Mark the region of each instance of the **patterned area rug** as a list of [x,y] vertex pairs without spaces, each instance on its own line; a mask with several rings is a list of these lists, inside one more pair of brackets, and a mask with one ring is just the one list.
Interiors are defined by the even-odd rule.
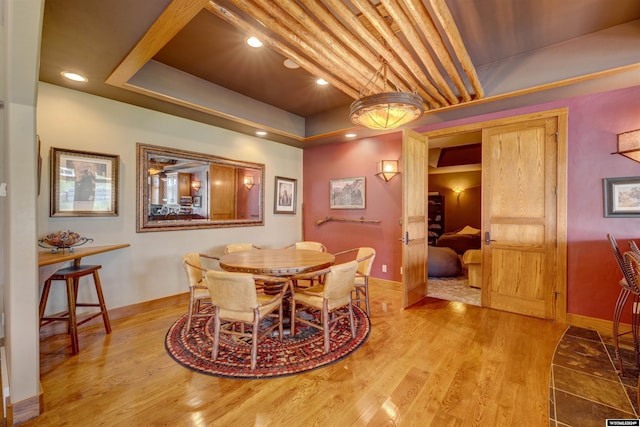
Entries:
[[[370,332],[370,322],[365,312],[358,307],[354,307],[356,337],[352,338],[347,317],[342,319],[331,328],[331,345],[329,354],[324,354],[324,341],[322,331],[299,323],[296,324],[297,334],[290,338],[288,325],[285,325],[285,336],[282,341],[275,337],[268,336],[261,340],[258,346],[257,364],[254,370],[250,370],[251,350],[250,342],[225,334],[221,334],[219,355],[216,361],[211,360],[214,327],[212,318],[195,318],[191,334],[185,335],[184,331],[187,318],[186,314],[179,318],[170,328],[165,338],[165,347],[169,355],[180,364],[188,368],[201,373],[220,377],[246,379],[272,378],[293,375],[327,366],[346,357],[366,342]],[[212,310],[208,305],[203,311]]]
[[481,290],[476,288],[469,287],[467,276],[449,277],[451,278],[428,277],[428,288],[427,295],[436,298],[452,301],[462,302],[468,304],[479,306],[481,305]]

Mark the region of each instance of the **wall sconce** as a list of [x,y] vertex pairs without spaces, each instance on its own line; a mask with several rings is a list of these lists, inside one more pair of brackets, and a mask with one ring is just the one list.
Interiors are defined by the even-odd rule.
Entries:
[[388,182],[399,173],[398,168],[398,160],[383,160],[377,163],[377,171],[376,175],[383,179],[386,182]]
[[192,181],[191,185],[193,190],[197,193],[201,188],[201,182],[199,181]]
[[611,154],[619,154],[627,157],[635,161],[640,162],[640,130],[635,130],[628,132],[622,133],[617,135],[618,139],[618,151]]
[[245,176],[243,180],[243,184],[244,184],[246,188],[250,190],[253,187],[254,183],[254,177],[252,176]]
[[465,190],[459,187],[454,187],[452,191],[457,195],[457,199],[459,202],[461,194],[461,193]]

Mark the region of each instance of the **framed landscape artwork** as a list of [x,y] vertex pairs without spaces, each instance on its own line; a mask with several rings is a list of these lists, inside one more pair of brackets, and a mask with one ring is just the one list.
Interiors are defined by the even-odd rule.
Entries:
[[274,214],[296,214],[297,183],[297,180],[293,179],[276,176],[275,178],[274,203]]
[[50,217],[89,216],[118,216],[118,184],[119,156],[81,151],[60,149],[51,147],[51,185],[50,190],[51,208]]
[[365,177],[354,177],[350,178],[330,179],[330,209],[365,209]]
[[604,213],[605,217],[640,217],[640,177],[624,177],[620,178],[603,178],[604,202]]

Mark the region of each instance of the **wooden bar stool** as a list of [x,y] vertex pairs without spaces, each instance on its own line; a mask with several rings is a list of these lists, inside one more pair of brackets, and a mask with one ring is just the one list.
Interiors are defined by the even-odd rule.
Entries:
[[[79,353],[78,334],[78,326],[79,326],[98,316],[102,316],[105,329],[107,334],[111,333],[111,328],[107,310],[104,300],[101,284],[98,273],[102,265],[80,265],[61,269],[57,271],[50,278],[45,281],[39,307],[40,327],[55,321],[63,321],[68,323],[68,332],[71,337],[72,350],[73,354]],[[45,317],[44,314],[51,285],[53,281],[64,281],[66,284],[66,289],[68,305],[68,311],[55,315]],[[78,303],[77,300],[79,283],[81,278],[92,274],[98,299],[98,303]],[[99,307],[100,311],[89,315],[79,322],[76,315],[76,307]]]

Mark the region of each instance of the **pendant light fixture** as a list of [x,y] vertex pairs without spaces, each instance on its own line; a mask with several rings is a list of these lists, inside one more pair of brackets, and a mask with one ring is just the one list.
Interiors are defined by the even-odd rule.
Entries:
[[[421,117],[424,112],[424,101],[417,93],[394,91],[387,92],[387,64],[384,59],[381,67],[360,92],[360,98],[351,103],[350,118],[353,123],[377,130],[384,130],[393,129],[413,121]],[[378,77],[383,78],[383,92],[374,94],[365,95],[368,89],[370,93]]]

